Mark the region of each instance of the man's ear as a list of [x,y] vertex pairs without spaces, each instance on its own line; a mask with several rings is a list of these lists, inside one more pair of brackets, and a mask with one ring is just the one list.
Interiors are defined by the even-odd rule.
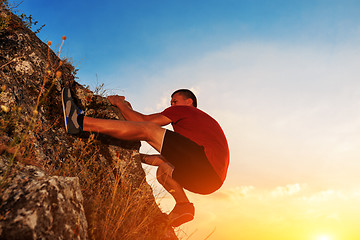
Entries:
[[190,98],[189,98],[185,100],[186,104],[190,106],[193,106],[193,100]]

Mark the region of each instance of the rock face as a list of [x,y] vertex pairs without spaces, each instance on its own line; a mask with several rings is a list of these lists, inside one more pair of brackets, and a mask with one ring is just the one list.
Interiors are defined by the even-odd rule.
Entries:
[[85,133],[79,136],[69,136],[65,131],[60,95],[61,89],[65,86],[70,87],[76,102],[89,116],[112,119],[124,120],[118,110],[109,104],[106,98],[97,95],[75,81],[76,69],[67,61],[58,57],[50,48],[50,43],[46,44],[40,41],[33,32],[26,28],[14,14],[1,10],[0,15],[0,173],[0,239],[173,239],[177,239],[165,216],[157,206],[150,187],[145,180],[145,174],[141,166],[139,151],[140,142],[127,142],[100,135]]
[[[12,180],[3,193],[2,200],[5,204],[1,208],[2,212],[5,212],[5,221],[1,222],[0,227],[0,233],[1,239],[87,239],[87,223],[83,206],[83,196],[80,189],[79,179],[74,177],[50,176],[34,166],[21,166]],[[5,162],[3,158],[1,163]]]

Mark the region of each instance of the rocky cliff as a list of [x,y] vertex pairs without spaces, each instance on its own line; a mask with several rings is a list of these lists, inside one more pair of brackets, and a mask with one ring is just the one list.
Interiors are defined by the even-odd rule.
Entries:
[[76,69],[66,60],[61,58],[51,50],[51,42],[44,43],[31,31],[25,27],[19,18],[7,11],[0,11],[0,18],[0,158],[0,239],[177,239],[172,228],[168,224],[165,216],[157,206],[150,187],[145,180],[145,175],[141,166],[139,151],[140,143],[122,141],[105,136],[86,133],[76,137],[66,134],[61,104],[60,93],[62,87],[67,86],[71,88],[74,97],[80,107],[85,110],[87,116],[124,120],[118,110],[110,105],[106,98],[96,95],[75,81]]

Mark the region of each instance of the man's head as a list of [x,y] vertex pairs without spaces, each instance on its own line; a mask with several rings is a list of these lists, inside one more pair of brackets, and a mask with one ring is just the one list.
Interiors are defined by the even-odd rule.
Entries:
[[187,89],[178,89],[180,90],[176,90],[171,96],[171,105],[181,105],[197,107],[197,101],[196,97],[193,92]]

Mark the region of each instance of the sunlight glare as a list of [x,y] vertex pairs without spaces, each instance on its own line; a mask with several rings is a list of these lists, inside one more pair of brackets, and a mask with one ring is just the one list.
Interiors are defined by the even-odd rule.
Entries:
[[322,235],[320,236],[319,236],[315,239],[318,240],[333,240],[333,238],[327,235]]

